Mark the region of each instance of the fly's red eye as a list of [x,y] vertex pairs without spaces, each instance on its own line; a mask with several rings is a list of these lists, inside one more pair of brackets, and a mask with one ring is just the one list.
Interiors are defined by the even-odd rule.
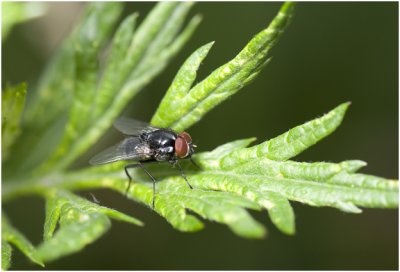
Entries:
[[181,137],[185,139],[188,144],[192,143],[192,139],[190,135],[186,132],[183,132],[179,134],[179,137]]
[[187,142],[185,138],[184,138],[179,135],[175,141],[175,151],[176,155],[180,158],[185,158],[189,153],[189,147]]

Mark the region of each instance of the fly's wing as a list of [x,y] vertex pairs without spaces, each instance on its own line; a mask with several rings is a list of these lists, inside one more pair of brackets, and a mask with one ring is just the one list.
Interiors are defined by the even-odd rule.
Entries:
[[160,129],[152,126],[147,123],[133,119],[125,117],[119,117],[114,123],[114,127],[119,131],[126,135],[137,136],[144,132],[150,132]]
[[109,163],[124,160],[134,160],[138,161],[147,160],[151,158],[153,154],[148,144],[144,142],[138,137],[129,137],[117,144],[108,148],[91,158],[89,162],[92,165],[96,165]]

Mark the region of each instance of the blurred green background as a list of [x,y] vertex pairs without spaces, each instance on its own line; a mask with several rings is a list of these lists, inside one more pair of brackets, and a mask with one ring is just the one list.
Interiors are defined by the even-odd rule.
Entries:
[[[398,179],[398,2],[373,3],[314,3],[299,3],[292,24],[272,52],[273,60],[254,82],[211,112],[189,131],[196,140],[200,151],[206,151],[231,140],[255,136],[262,142],[304,122],[319,116],[345,101],[352,101],[352,105],[339,129],[332,135],[296,158],[300,161],[329,161],[336,162],[347,159],[360,159],[369,163],[361,172]],[[91,191],[102,204],[134,215],[147,223],[143,229],[116,221],[105,236],[79,253],[48,264],[45,269],[304,269],[398,269],[398,210],[366,210],[360,215],[350,215],[331,208],[315,208],[293,203],[296,216],[297,234],[291,237],[278,232],[268,219],[266,212],[252,214],[267,226],[270,235],[264,240],[246,240],[235,236],[226,227],[208,222],[205,230],[195,234],[181,233],[172,229],[167,222],[147,208],[129,201],[111,191],[96,190]],[[200,46],[212,40],[217,42],[200,69],[198,81],[220,65],[233,58],[251,37],[268,25],[282,3],[256,2],[215,3],[203,2],[195,5],[190,14],[202,13],[203,21],[193,38],[160,76],[143,90],[129,106],[123,114],[149,121],[179,67],[188,55]],[[79,17],[84,3],[51,3],[45,16],[15,27],[2,46],[2,84],[26,81],[31,87],[36,83],[45,64]],[[36,245],[41,241],[44,216],[44,202],[37,198],[24,198],[7,204],[5,208],[14,224]],[[117,133],[111,129],[79,162],[85,166],[89,157],[105,146],[116,141]],[[155,3],[148,2],[126,3],[125,15],[138,10],[142,20]],[[15,250],[13,269],[38,269]],[[89,192],[81,192],[84,197],[91,198]]]

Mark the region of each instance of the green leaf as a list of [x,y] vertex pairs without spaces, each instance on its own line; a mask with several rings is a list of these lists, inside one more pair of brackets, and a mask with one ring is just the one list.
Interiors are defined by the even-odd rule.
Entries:
[[[62,46],[56,53],[46,68],[39,81],[38,87],[34,97],[30,100],[25,118],[26,125],[31,126],[39,126],[43,129],[56,120],[63,114],[68,114],[70,106],[73,100],[73,94],[78,92],[74,87],[82,85],[84,80],[93,80],[90,75],[93,77],[93,65],[94,51],[99,51],[100,47],[106,42],[122,11],[122,7],[121,3],[113,2],[102,2],[100,3],[88,3],[81,19],[75,28],[65,40]],[[89,63],[85,64],[82,58],[88,52],[87,58]],[[83,65],[88,65],[87,67],[91,71],[83,71]],[[80,75],[78,71],[88,72],[84,75]],[[94,91],[89,89],[89,93]],[[78,93],[82,95],[82,90]],[[79,78],[79,82],[75,81]]]
[[[77,128],[70,125],[68,135],[63,136],[68,120],[68,114],[76,116],[76,108],[79,108],[79,102],[73,99],[74,93],[82,99],[87,101],[86,91],[92,94],[91,84],[93,84],[93,70],[95,70],[99,51],[104,45],[122,10],[122,4],[115,2],[88,3],[82,18],[70,35],[48,64],[39,81],[36,89],[28,98],[27,108],[24,117],[24,134],[18,147],[14,150],[15,156],[11,157],[19,162],[10,164],[9,168],[17,166],[12,172],[27,172],[37,168],[54,150],[61,140],[67,142],[71,138],[70,134]],[[31,156],[24,156],[29,148]],[[75,109],[71,110],[73,100]],[[81,110],[88,110],[84,106]]]
[[112,42],[111,51],[108,57],[103,77],[101,78],[100,87],[94,99],[95,99],[92,109],[91,119],[93,119],[103,112],[113,99],[115,84],[124,80],[124,74],[120,72],[121,63],[124,63],[126,58],[126,53],[128,50],[132,40],[138,14],[134,13],[123,20],[115,34]]
[[205,79],[190,89],[196,77],[196,73],[202,60],[205,58],[212,44],[208,44],[200,48],[190,56],[179,71],[172,84],[153,117],[151,123],[154,125],[162,127],[169,127],[178,131],[183,131],[201,119],[207,112],[251,82],[268,62],[267,56],[270,50],[276,43],[288,25],[293,14],[295,4],[289,2],[284,4],[279,12],[269,26],[254,37],[234,59],[214,71]]
[[2,265],[2,270],[8,270],[11,265],[11,262],[12,248],[10,244],[3,240],[2,241],[2,247],[1,245],[2,251],[1,257]]
[[[244,208],[259,210],[258,206],[247,200],[234,194],[199,190],[191,190],[183,180],[179,177],[168,179],[168,182],[162,182],[157,184],[157,194],[155,200],[155,209],[161,216],[165,217],[170,224],[177,229],[183,231],[197,231],[203,228],[203,223],[193,215],[187,214],[187,210],[194,212],[202,218],[206,219],[227,225],[232,231],[238,235],[249,238],[261,238],[265,236],[266,232],[262,225],[256,221],[248,214]],[[151,187],[144,185],[148,178],[143,176],[135,181],[141,181],[141,184],[135,184],[127,195],[135,200],[139,200],[151,206],[153,196]],[[126,178],[114,180],[111,184],[111,188],[123,193],[126,188]]]
[[[52,157],[57,158],[62,157],[68,150],[67,148],[78,138],[87,127],[90,120],[91,109],[90,104],[96,95],[97,79],[100,70],[98,64],[98,57],[106,42],[122,10],[121,3],[109,3],[103,2],[89,5],[85,16],[82,22],[77,29],[75,35],[73,36],[69,45],[72,52],[72,61],[73,66],[72,81],[72,103],[69,110],[69,115],[64,134],[58,148]],[[58,102],[63,104],[63,101]]]
[[[67,191],[61,190],[53,190],[47,195],[46,210],[46,218],[44,228],[44,242],[38,247],[38,252],[42,259],[46,261],[50,261],[69,254],[79,251],[87,245],[93,242],[103,235],[108,229],[112,225],[108,217],[141,226],[144,224],[137,219],[109,208],[100,206],[87,200],[77,196]],[[56,230],[58,222],[60,226],[58,230]]]
[[111,6],[107,3],[99,3],[90,9],[74,40],[74,53],[75,65],[74,74],[73,102],[69,114],[69,118],[63,138],[60,144],[63,147],[68,147],[86,128],[90,121],[91,107],[88,106],[96,95],[97,77],[99,72],[98,61],[98,57],[103,46],[121,12],[121,5],[113,5]]
[[[180,183],[189,195],[201,194],[200,199],[206,198],[209,191],[201,190],[213,190],[234,193],[268,210],[272,221],[282,231],[289,234],[294,233],[294,215],[288,200],[298,201],[313,206],[325,206],[334,207],[346,212],[358,213],[362,211],[356,206],[382,208],[394,208],[398,206],[398,182],[367,175],[353,173],[366,164],[360,161],[345,161],[337,164],[321,162],[311,163],[305,163],[290,161],[280,161],[300,152],[331,133],[341,122],[348,104],[343,104],[322,117],[306,123],[291,130],[271,140],[250,148],[244,147],[254,139],[239,140],[222,146],[209,153],[202,153],[195,157],[195,161],[204,169],[200,172],[193,170],[187,177],[196,189],[192,192],[186,188],[182,179],[171,178],[164,174],[164,182],[160,182],[158,188],[158,194],[169,196],[168,201],[174,202],[177,197],[170,193],[171,187],[180,187],[176,185],[161,185],[163,184]],[[179,224],[172,220],[169,216],[173,209],[158,203],[156,210],[180,230]],[[137,199],[143,192],[143,188],[137,189],[133,186],[131,193],[132,198]],[[182,200],[180,205],[187,208],[194,204],[192,200]],[[279,149],[269,149],[264,147],[274,147],[276,142],[283,143],[282,139],[286,139],[285,144],[281,144]],[[149,205],[151,198],[151,190],[146,198],[139,199]],[[152,172],[157,176],[157,169],[151,168]],[[124,185],[120,187],[114,188],[122,192]],[[304,144],[298,149],[300,140]],[[213,220],[212,216],[205,217]],[[201,210],[200,215],[204,216]]]
[[15,25],[42,15],[46,11],[44,3],[34,3],[14,2],[8,1],[1,3],[2,9],[2,41],[6,38],[11,30]]
[[[52,138],[61,139],[52,156],[38,171],[8,171],[12,174],[2,186],[3,202],[22,195],[37,194],[46,197],[46,216],[42,243],[38,250],[38,257],[48,261],[76,252],[98,239],[110,228],[112,218],[142,226],[139,220],[114,210],[100,206],[74,194],[70,191],[99,188],[109,188],[125,195],[128,180],[123,169],[125,162],[67,171],[67,167],[99,138],[130,100],[152,79],[161,71],[185,43],[200,22],[200,16],[194,16],[184,29],[183,23],[192,4],[185,2],[163,2],[158,4],[136,30],[136,13],[124,20],[114,35],[106,61],[99,67],[96,61],[121,10],[120,4],[94,3],[89,6],[82,21],[53,62],[54,71],[48,70],[38,90],[38,98],[31,103],[30,116],[24,118],[29,136],[47,135],[34,147],[54,151],[48,142]],[[248,147],[256,138],[243,139],[224,144],[209,152],[194,154],[193,159],[202,169],[195,168],[187,159],[181,162],[193,190],[189,188],[179,172],[167,164],[145,166],[158,180],[155,196],[149,177],[140,169],[132,169],[133,184],[125,196],[150,207],[155,198],[155,210],[179,231],[195,232],[204,227],[202,219],[226,225],[234,234],[248,238],[260,238],[266,235],[266,229],[250,215],[249,210],[267,210],[271,220],[278,229],[287,234],[295,234],[295,216],[289,201],[295,201],[314,206],[333,207],[345,212],[360,213],[360,207],[383,208],[398,208],[398,181],[356,173],[366,163],[356,160],[349,160],[338,163],[324,162],[307,163],[290,160],[334,131],[342,121],[349,104],[344,103],[323,116],[296,127],[281,135],[257,145]],[[285,3],[268,28],[257,34],[233,60],[222,66],[192,88],[199,66],[210,50],[212,42],[200,47],[187,59],[177,74],[152,120],[153,124],[183,130],[200,120],[208,111],[252,81],[266,64],[269,51],[286,28],[293,13],[294,3]],[[5,257],[3,267],[10,266],[7,257],[12,253],[5,239],[2,253]],[[38,130],[44,134],[29,134],[37,116]],[[38,157],[34,153],[29,156],[32,161]],[[66,71],[64,80],[60,71]],[[48,109],[42,106],[52,104]]]
[[[305,163],[290,161],[281,161],[299,153],[331,133],[340,123],[349,104],[343,104],[325,115],[295,128],[271,140],[250,148],[244,148],[252,139],[236,141],[218,148],[209,154],[204,153],[195,158],[196,162],[202,167],[203,171],[199,172],[194,171],[189,178],[192,185],[197,189],[225,191],[237,194],[251,201],[268,210],[271,219],[281,231],[290,234],[294,233],[294,215],[288,200],[296,201],[315,206],[325,206],[334,207],[346,212],[359,213],[360,209],[356,206],[382,208],[394,208],[398,206],[398,182],[364,174],[355,174],[355,172],[366,164],[361,161],[346,161],[339,163],[327,163],[323,162]],[[282,148],[274,149],[276,142],[281,142]],[[304,145],[299,145],[300,140]],[[282,139],[286,139],[284,145]]]
[[221,168],[228,168],[236,164],[238,159],[243,162],[256,158],[264,156],[269,159],[279,161],[285,161],[297,155],[333,132],[341,123],[345,113],[351,103],[344,103],[339,106],[321,118],[316,119],[294,128],[283,134],[262,144],[246,149],[237,151],[224,158],[221,162],[222,163]]
[[11,145],[15,142],[19,135],[21,130],[20,127],[20,121],[22,113],[24,108],[26,91],[26,83],[20,83],[22,84],[13,87],[9,87],[5,89],[2,93],[2,161],[4,162],[7,158],[9,154]]
[[[122,24],[114,39],[112,55],[109,59],[110,68],[115,60],[124,56],[118,67],[118,74],[115,78],[116,70],[107,69],[108,73],[102,75],[98,91],[102,95],[98,99],[94,99],[96,91],[84,92],[85,99],[75,95],[74,103],[83,107],[75,111],[72,109],[64,138],[53,155],[42,168],[43,172],[65,169],[69,165],[95,142],[112,123],[131,99],[152,79],[159,74],[169,61],[179,50],[192,34],[199,22],[198,17],[194,17],[188,25],[180,34],[178,33],[192,4],[187,2],[160,2],[152,11],[132,36],[128,49],[126,44],[133,27],[126,24],[133,23],[133,18]],[[85,81],[92,76],[94,72],[81,79],[77,78],[76,81]],[[91,109],[96,109],[90,119],[85,118]],[[87,102],[91,99],[93,103],[90,107]],[[119,48],[119,38],[123,45]],[[85,47],[82,56],[87,53]],[[83,128],[76,131],[76,127]],[[110,97],[114,99],[105,100]],[[89,80],[93,86],[93,81]]]
[[2,268],[6,269],[10,266],[11,252],[11,248],[9,244],[10,243],[17,247],[21,252],[33,262],[42,266],[44,266],[43,262],[35,248],[25,237],[25,236],[12,226],[10,222],[3,212],[2,217]]
[[[335,129],[343,118],[347,104],[342,104],[325,115],[292,129],[273,139],[252,147],[247,147],[255,138],[234,141],[221,146],[210,152],[199,153],[193,157],[203,170],[199,170],[187,161],[181,162],[189,181],[194,188],[190,190],[176,169],[172,169],[169,165],[145,166],[158,180],[155,198],[155,211],[165,218],[175,228],[182,231],[196,231],[203,228],[203,224],[193,213],[205,219],[225,224],[237,235],[248,238],[259,238],[265,235],[264,228],[246,212],[247,208],[257,210],[261,208],[268,210],[269,216],[278,229],[287,234],[295,234],[295,217],[289,200],[320,207],[333,207],[345,212],[356,213],[362,212],[359,207],[380,208],[398,208],[398,181],[356,173],[366,163],[356,160],[345,161],[338,163],[318,162],[310,163],[269,159],[268,154],[275,154],[272,148],[267,153],[265,147],[270,143],[286,137],[285,148],[289,151],[278,149],[281,154],[297,154],[302,151],[292,149],[297,146],[300,138],[308,147],[325,137]],[[57,183],[57,187],[69,189],[109,188],[124,194],[128,181],[123,170],[123,162],[91,168],[64,175],[62,180]],[[135,169],[130,173],[134,180],[127,197],[151,207],[153,192],[148,177],[139,169]],[[14,188],[14,194],[23,193],[23,189],[19,191]],[[321,132],[316,134],[310,127]],[[288,135],[298,135],[292,138]],[[42,183],[35,183],[38,187]],[[330,129],[320,130],[324,127]]]

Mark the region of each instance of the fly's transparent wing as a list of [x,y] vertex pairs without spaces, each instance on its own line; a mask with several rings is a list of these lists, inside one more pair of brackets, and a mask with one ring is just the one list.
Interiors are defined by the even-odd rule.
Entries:
[[149,132],[154,131],[160,129],[152,126],[147,123],[133,119],[126,117],[119,117],[114,123],[114,127],[119,131],[126,135],[137,136],[144,132]]
[[152,152],[149,145],[141,140],[140,138],[136,137],[129,137],[117,144],[108,148],[91,158],[89,162],[92,165],[96,165],[109,163],[124,160],[134,160],[138,161],[147,160],[152,157]]

